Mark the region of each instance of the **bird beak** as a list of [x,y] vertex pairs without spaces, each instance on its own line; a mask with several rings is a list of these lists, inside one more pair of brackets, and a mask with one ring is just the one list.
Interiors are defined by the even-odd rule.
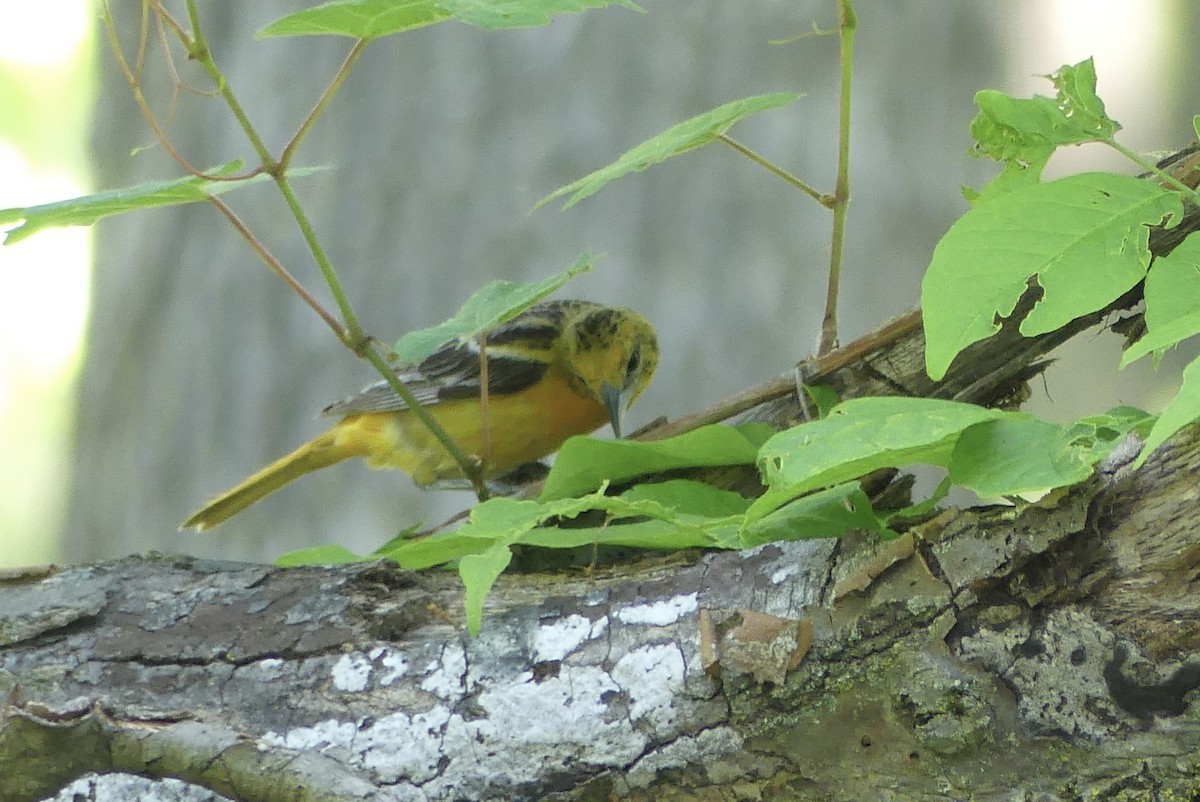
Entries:
[[609,414],[610,420],[616,438],[621,438],[621,420],[625,399],[625,393],[606,383],[602,387],[600,393],[600,400]]

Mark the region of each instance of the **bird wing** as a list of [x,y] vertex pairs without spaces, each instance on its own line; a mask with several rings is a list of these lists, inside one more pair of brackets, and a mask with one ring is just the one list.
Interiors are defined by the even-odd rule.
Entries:
[[[396,373],[398,379],[408,387],[419,404],[428,407],[447,400],[477,398],[481,395],[479,348],[475,342],[458,340],[444,346],[416,367]],[[509,349],[488,353],[488,386],[490,395],[510,394],[526,389],[542,378],[550,364],[542,353],[523,354]],[[324,408],[322,415],[341,416],[356,413],[404,411],[408,406],[386,381],[380,380]]]

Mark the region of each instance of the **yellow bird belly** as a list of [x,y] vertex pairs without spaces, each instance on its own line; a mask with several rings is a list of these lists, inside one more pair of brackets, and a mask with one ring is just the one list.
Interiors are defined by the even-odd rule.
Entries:
[[[558,449],[567,438],[596,430],[609,419],[603,405],[577,394],[558,370],[552,370],[541,382],[517,394],[489,396],[486,443],[480,399],[451,400],[425,408],[452,437],[463,452],[484,460],[484,477],[500,476],[527,462],[543,457]],[[397,413],[366,413],[349,416],[334,427],[332,433],[340,452],[361,455],[372,468],[394,467],[409,473],[417,484],[424,486],[439,480],[463,478],[461,468],[415,414],[406,411]]]

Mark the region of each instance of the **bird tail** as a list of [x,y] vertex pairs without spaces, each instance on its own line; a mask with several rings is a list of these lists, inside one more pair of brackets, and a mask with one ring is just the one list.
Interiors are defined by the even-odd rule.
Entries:
[[213,528],[239,512],[308,473],[334,464],[359,453],[356,449],[338,438],[336,426],[249,477],[235,487],[215,498],[180,524],[180,529],[195,528],[198,532]]

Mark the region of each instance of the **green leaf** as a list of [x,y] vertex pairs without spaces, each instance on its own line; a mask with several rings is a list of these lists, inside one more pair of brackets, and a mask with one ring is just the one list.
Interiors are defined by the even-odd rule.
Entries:
[[1091,476],[1092,464],[1078,448],[1069,448],[1066,430],[1060,426],[1023,413],[1011,413],[996,419],[982,422],[964,430],[959,437],[948,467],[951,481],[955,484],[969,489],[984,498],[1040,492],[1081,482]]
[[[473,507],[468,522],[456,530],[414,540],[394,542],[393,547],[376,551],[376,556],[393,560],[408,569],[422,569],[493,549],[498,543],[506,547],[517,544],[566,549],[593,543],[659,549],[699,547],[733,547],[732,539],[737,525],[749,502],[735,493],[688,480],[675,480],[652,485],[636,486],[621,496],[606,496],[602,490],[579,498],[565,498],[544,502],[496,497]],[[602,527],[542,527],[550,519],[572,519],[589,510],[603,510],[611,520]],[[653,519],[635,523],[619,522],[631,518]]]
[[1149,332],[1123,352],[1119,365],[1122,369],[1138,359],[1153,352],[1161,352],[1188,338],[1200,333],[1200,310],[1197,310],[1164,324]]
[[965,188],[963,194],[966,200],[973,206],[992,200],[1005,194],[1039,184],[1044,167],[1055,150],[1055,146],[1046,146],[1041,152],[1029,151],[1022,160],[1013,159],[1006,162],[1002,171],[978,192]]
[[468,521],[456,530],[443,531],[428,537],[403,541],[393,541],[394,545],[379,549],[378,556],[393,560],[403,568],[417,570],[449,562],[469,554],[481,553],[499,541],[511,544],[520,535],[551,517],[554,513],[533,501],[524,501],[506,498],[493,498],[472,508]]
[[776,541],[840,536],[850,530],[862,530],[880,532],[893,536],[874,512],[870,501],[857,482],[849,482],[795,500],[759,518],[746,521],[739,534],[741,548],[747,548]]
[[[90,225],[103,218],[119,214],[153,208],[194,203],[231,190],[270,180],[269,176],[261,173],[248,178],[227,181],[203,179],[195,176],[142,184],[124,188],[104,191],[73,199],[35,206],[0,209],[0,225],[24,220],[23,224],[7,231],[3,244],[10,245],[20,241],[43,229],[53,227]],[[242,169],[242,162],[234,161],[209,171],[211,175],[226,176],[235,174]],[[289,171],[288,175],[294,177],[310,175],[325,168],[298,168]]]
[[492,586],[511,561],[512,557],[511,549],[504,543],[498,542],[482,553],[464,556],[459,563],[459,572],[465,587],[465,602],[468,630],[472,637],[478,636],[481,628],[483,604]]
[[693,480],[673,479],[660,482],[635,485],[621,494],[620,499],[631,502],[647,500],[653,501],[668,509],[685,512],[691,516],[717,518],[744,514],[749,505],[750,501],[738,493]]
[[[779,431],[777,427],[764,422],[750,421],[732,426],[757,450]],[[729,424],[720,424],[727,426]]]
[[1160,416],[1147,437],[1143,449],[1133,464],[1134,469],[1141,467],[1152,452],[1179,430],[1200,418],[1200,358],[1193,361],[1184,369],[1181,386],[1177,394]]
[[751,97],[729,103],[680,123],[624,153],[613,163],[558,189],[538,202],[535,209],[565,195],[571,195],[562,208],[567,209],[593,194],[610,182],[631,173],[644,170],[667,159],[710,143],[723,134],[735,123],[748,116],[790,103],[800,97],[799,93],[782,92]]
[[531,283],[494,280],[472,295],[453,317],[437,325],[405,334],[393,347],[398,361],[402,365],[418,364],[447,342],[456,338],[472,339],[514,318],[557,290],[573,278],[592,269],[591,256],[585,253],[568,269],[542,281]]
[[442,0],[441,5],[449,9],[456,19],[489,30],[529,27],[550,24],[553,16],[562,13],[575,13],[615,5],[634,11],[645,12],[642,8],[629,0]]
[[564,443],[544,484],[539,500],[546,501],[575,496],[592,491],[606,481],[621,482],[641,476],[682,468],[709,467],[754,463],[757,452],[757,438],[762,432],[761,427],[750,430],[750,436],[736,428],[723,425],[709,425],[675,437],[655,441],[599,440],[589,437],[572,437]]
[[490,546],[494,538],[479,538],[469,537],[459,534],[458,530],[450,530],[426,537],[405,541],[393,542],[380,548],[375,552],[376,556],[394,561],[401,567],[410,570],[421,570],[451,562],[469,554],[481,552]]
[[376,558],[384,557],[386,552],[402,544],[412,542],[422,530],[423,523],[416,523],[399,531],[396,535],[380,546],[371,552],[371,557]]
[[747,520],[752,522],[799,496],[815,489],[842,484],[876,470],[916,463],[947,466],[958,436],[966,428],[982,421],[998,417],[1004,413],[968,404],[927,398],[873,397],[848,400],[837,406],[828,417],[792,428],[775,436],[759,451],[758,465],[769,487],[768,491],[751,505]]
[[1057,89],[1056,97],[1035,96],[1028,99],[1019,99],[997,91],[985,90],[976,94],[975,101],[981,111],[971,123],[971,133],[977,144],[977,153],[1002,161],[1015,160],[1037,165],[1037,174],[1054,148],[1064,145],[1111,141],[1120,125],[1106,115],[1103,103],[1095,93],[1096,75],[1091,58],[1076,65],[1066,65],[1049,77]]
[[663,550],[679,550],[691,548],[733,548],[737,546],[722,542],[722,537],[736,533],[739,517],[715,521],[698,518],[689,522],[686,515],[676,521],[657,519],[594,527],[546,528],[534,529],[521,539],[521,544],[550,548],[575,548],[594,545]]
[[816,408],[817,417],[825,417],[842,401],[837,392],[833,387],[823,384],[812,385],[804,384],[803,388],[806,395]]
[[[573,548],[592,544],[654,549],[713,548],[736,548],[737,528],[749,502],[738,494],[690,480],[671,480],[667,482],[637,485],[616,497],[594,494],[581,499],[588,507],[606,512],[610,519],[605,525],[593,527],[545,528],[532,529],[518,538],[520,544],[556,548]],[[555,508],[571,500],[551,501],[547,506]]]
[[336,0],[286,15],[268,24],[257,32],[257,38],[312,35],[339,35],[369,40],[392,34],[423,27],[451,18],[452,13],[435,0]]
[[1145,280],[1144,297],[1146,306],[1145,321],[1148,330],[1153,332],[1200,309],[1200,237],[1195,231],[1189,235],[1167,255],[1158,257],[1152,263]]
[[1084,417],[1067,427],[1065,434],[1069,447],[1081,449],[1085,459],[1094,464],[1107,456],[1124,438],[1131,431],[1144,438],[1156,420],[1156,416],[1151,415],[1145,411],[1131,406],[1118,406],[1102,414]]
[[336,0],[286,15],[270,23],[258,32],[258,38],[313,35],[337,35],[367,40],[371,40],[453,19],[487,29],[527,27],[549,24],[555,14],[579,12],[589,9],[617,5],[637,11],[643,10],[630,0]]
[[337,565],[372,560],[376,558],[361,556],[340,545],[334,544],[327,544],[285,553],[275,560],[276,565],[282,567],[289,567],[319,565]]
[[1113,174],[1088,173],[1009,192],[971,209],[953,225],[937,246],[921,287],[927,345],[926,360],[928,375],[940,380],[960,350],[999,331],[998,319],[1011,315],[1033,277],[1045,293],[1019,327],[1024,336],[1032,336],[1055,330],[1078,317],[1102,308],[1143,279],[1150,261],[1149,226],[1176,224],[1183,212],[1180,196],[1149,182]]

